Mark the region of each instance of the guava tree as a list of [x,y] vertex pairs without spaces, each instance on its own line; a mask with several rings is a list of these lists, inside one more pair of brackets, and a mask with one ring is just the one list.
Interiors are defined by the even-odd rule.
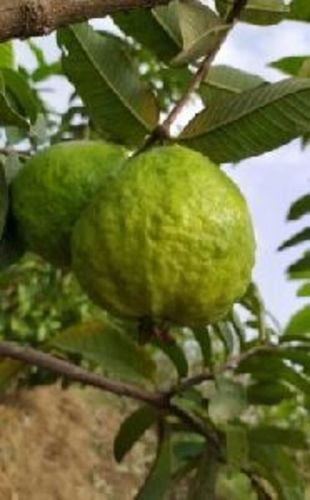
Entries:
[[[289,19],[310,22],[309,0],[293,0],[289,5],[283,0],[218,0],[205,4],[195,0],[174,0],[170,3],[140,0],[105,2],[98,0],[45,1],[41,0],[1,0],[0,44],[1,206],[0,285],[1,297],[0,385],[44,383],[60,378],[64,383],[78,382],[137,401],[138,407],[123,423],[115,439],[114,456],[119,462],[150,427],[156,430],[157,456],[137,499],[162,499],[174,494],[180,498],[179,483],[185,480],[188,498],[196,500],[222,497],[297,500],[304,499],[309,460],[310,330],[310,307],[306,306],[295,314],[284,331],[268,312],[255,283],[250,283],[245,293],[220,320],[192,325],[185,321],[157,322],[155,317],[125,319],[95,305],[79,287],[68,265],[64,270],[25,253],[29,249],[17,231],[12,186],[30,157],[38,158],[49,146],[71,140],[103,140],[123,146],[134,163],[158,146],[163,148],[172,143],[202,154],[215,164],[234,163],[272,150],[298,137],[305,146],[309,142],[310,102],[309,57],[293,54],[272,64],[287,76],[277,83],[271,83],[256,75],[216,63],[216,56],[238,21],[265,26]],[[48,77],[57,75],[68,79],[74,88],[65,112],[55,112],[45,101],[44,90]],[[309,297],[310,260],[308,250],[288,268],[288,278],[300,281],[298,296]],[[62,56],[56,63],[48,63],[42,50],[31,37],[55,31]],[[24,38],[36,61],[34,70],[15,66],[13,37]],[[310,195],[306,193],[288,209],[288,220],[297,220],[310,212]],[[181,130],[177,119],[193,99],[203,104],[203,109]],[[84,20],[110,15],[119,31],[96,29]],[[281,250],[309,241],[309,227],[305,228],[280,245]],[[82,282],[89,282],[90,273],[85,265]],[[73,200],[77,196],[78,186],[69,193]],[[179,132],[172,135],[172,124]]]

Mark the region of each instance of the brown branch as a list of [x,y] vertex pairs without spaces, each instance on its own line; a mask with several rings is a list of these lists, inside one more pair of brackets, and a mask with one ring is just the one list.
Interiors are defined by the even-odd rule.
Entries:
[[94,18],[99,18],[116,12],[122,10],[131,10],[139,7],[150,8],[162,4],[166,4],[170,0],[1,0],[0,5],[0,41],[3,41],[14,38],[26,38],[32,36],[40,36],[45,35],[60,27]]
[[90,372],[67,361],[58,358],[49,354],[41,352],[29,347],[20,346],[12,342],[6,342],[4,341],[0,343],[0,357],[10,358],[16,360],[45,369],[76,382],[95,387],[108,392],[121,396],[129,397],[134,399],[151,405],[160,408],[167,406],[167,400],[162,394],[155,392],[154,393],[140,388],[134,385],[112,380],[98,374]]

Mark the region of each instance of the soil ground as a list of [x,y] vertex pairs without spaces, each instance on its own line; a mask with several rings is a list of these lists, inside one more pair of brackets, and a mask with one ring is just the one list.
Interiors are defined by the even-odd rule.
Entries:
[[125,402],[123,407],[116,401],[104,398],[98,391],[84,391],[72,388],[65,391],[56,386],[36,388],[30,391],[23,390],[3,398],[0,404],[0,500],[132,500],[145,474],[146,468],[152,458],[152,435],[148,436],[143,443],[138,443],[122,463],[118,465],[113,458],[113,439],[128,409]]

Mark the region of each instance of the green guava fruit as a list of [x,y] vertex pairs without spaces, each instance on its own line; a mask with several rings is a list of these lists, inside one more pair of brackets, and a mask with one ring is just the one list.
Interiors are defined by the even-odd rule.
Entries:
[[71,247],[70,243],[72,228],[83,210],[90,201],[109,172],[119,167],[125,161],[125,151],[119,146],[102,142],[88,141],[72,141],[51,146],[33,157],[28,161],[15,178],[12,185],[12,192],[13,214],[15,218],[18,232],[28,249],[40,255],[53,264],[62,267],[69,267],[71,260]]
[[192,326],[216,321],[227,313],[235,301],[243,295],[249,284],[254,263],[255,243],[251,220],[246,203],[237,186],[215,165],[207,158],[198,153],[183,147],[174,146],[159,147],[128,160],[120,172],[99,190],[94,200],[88,207],[74,227],[72,241],[72,266],[80,283],[94,301],[116,315],[132,318],[149,318],[155,321],[168,321],[176,324]]

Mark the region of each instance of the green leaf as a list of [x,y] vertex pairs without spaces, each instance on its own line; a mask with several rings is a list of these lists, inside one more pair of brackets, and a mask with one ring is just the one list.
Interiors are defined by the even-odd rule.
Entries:
[[215,500],[216,498],[215,494],[216,484],[217,477],[219,469],[219,464],[209,449],[205,449],[197,469],[196,475],[193,479],[193,481],[189,491],[188,500]]
[[[182,43],[179,34],[174,33],[172,36],[173,29],[167,29],[167,27],[159,22],[160,17],[156,17],[157,10],[136,9],[128,12],[120,12],[113,15],[113,20],[123,32],[154,52],[159,58],[166,62],[173,58],[178,53]],[[163,9],[168,7],[162,7]]]
[[[258,25],[270,25],[278,23],[284,19],[289,11],[283,0],[248,0],[247,4],[241,13],[240,19],[245,22]],[[223,15],[230,9],[233,3],[233,0],[216,0],[216,6],[220,14]]]
[[29,118],[33,123],[36,119],[39,111],[43,111],[43,106],[41,101],[35,91],[31,88],[27,79],[22,73],[19,73],[10,69],[3,69],[1,71],[6,91],[13,99],[19,112],[27,118]]
[[57,334],[51,341],[51,345],[66,352],[79,354],[85,359],[96,363],[101,366],[104,371],[111,373],[126,379],[128,378],[136,380],[147,379],[153,379],[155,370],[155,364],[143,348],[135,343],[125,332],[109,321],[103,322],[94,322],[82,323],[71,327]]
[[171,484],[171,462],[172,458],[171,445],[171,440],[169,435],[166,435],[160,444],[156,459],[141,489],[137,495],[135,500],[162,500],[169,489]]
[[297,294],[298,297],[309,297],[310,295],[310,282],[308,283],[306,283],[301,286],[298,291]]
[[8,209],[8,189],[6,180],[4,172],[3,166],[0,162],[0,240],[1,240],[5,225],[7,217]]
[[298,334],[299,335],[305,335],[310,333],[310,306],[307,305],[302,309],[293,315],[286,327],[284,334],[284,338],[287,336]]
[[286,57],[274,62],[270,63],[270,66],[274,68],[279,70],[284,73],[293,76],[297,76],[302,78],[306,78],[310,76],[310,56],[289,56],[291,57]]
[[0,44],[0,68],[14,68],[15,63],[14,56],[14,52],[13,43],[10,41],[3,43]]
[[292,398],[294,394],[289,388],[280,382],[273,382],[269,381],[267,382],[258,382],[251,385],[247,387],[247,400],[249,404],[254,405],[275,405],[281,403],[283,400]]
[[156,339],[152,339],[152,344],[163,352],[170,360],[173,364],[180,378],[186,377],[188,373],[188,362],[181,346],[173,339],[168,342],[160,341]]
[[6,92],[4,79],[0,71],[0,126],[7,125],[13,125],[19,127],[28,131],[29,125],[25,118],[15,110],[9,100]]
[[305,228],[290,238],[284,241],[278,249],[280,251],[287,248],[291,247],[304,242],[310,240],[310,228]]
[[112,140],[134,146],[140,145],[144,138],[158,123],[159,110],[154,96],[139,76],[124,49],[123,43],[114,37],[104,36],[98,33],[86,23],[59,30],[58,41],[63,53],[63,67],[66,74],[75,86],[77,91],[87,107],[91,119],[97,128],[105,133],[110,134]]
[[140,408],[133,413],[122,423],[114,442],[114,453],[115,459],[119,462],[121,462],[125,455],[129,452],[136,442],[140,439],[147,429],[151,427],[157,420],[158,416],[154,409],[146,406]]
[[228,29],[228,25],[223,25],[221,20],[210,8],[195,0],[189,0],[178,2],[177,7],[180,27],[183,43],[183,50],[172,60],[172,64],[179,65],[187,64],[193,62],[211,52]]
[[212,66],[206,79],[200,87],[199,93],[204,103],[208,104],[213,99],[217,99],[229,97],[240,94],[244,91],[263,85],[267,83],[264,79],[257,75],[252,74],[230,66],[224,65],[216,65]]
[[250,456],[255,465],[256,473],[258,473],[268,481],[275,489],[277,493],[277,500],[305,500],[301,475],[297,473],[291,460],[286,452],[280,447],[272,445],[265,446],[250,442]]
[[248,157],[261,154],[276,148],[309,131],[310,101],[310,81],[303,79],[289,79],[283,81],[252,89],[230,98],[230,99],[211,101],[207,109],[195,116],[179,137],[180,142],[207,155],[217,163],[236,162]]
[[288,220],[296,220],[304,216],[305,215],[310,214],[310,194],[306,194],[295,201],[291,206],[288,214],[287,217]]
[[261,425],[254,428],[248,428],[248,437],[250,441],[258,444],[265,445],[279,445],[295,449],[308,449],[307,437],[303,431],[297,429],[287,428],[282,428],[278,426],[272,425]]
[[291,4],[290,5],[290,12],[288,16],[289,19],[291,19],[299,21],[310,21],[310,5],[308,0],[293,0]]
[[289,267],[287,271],[290,279],[309,279],[310,277],[310,252],[306,251],[303,257],[290,266]]
[[197,327],[193,329],[193,333],[197,342],[199,345],[202,355],[203,361],[205,366],[210,367],[212,367],[212,345],[210,337],[210,333],[207,327]]
[[240,415],[244,410],[246,406],[246,397],[244,387],[240,384],[231,380],[223,378],[219,378],[216,383],[216,393],[210,398],[209,405],[209,415],[215,424],[219,425],[224,424],[240,416]]

